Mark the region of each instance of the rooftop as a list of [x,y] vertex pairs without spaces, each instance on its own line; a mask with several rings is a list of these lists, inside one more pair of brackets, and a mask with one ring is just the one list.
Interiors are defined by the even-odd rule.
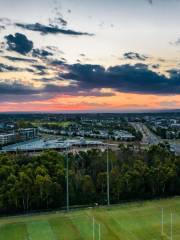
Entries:
[[61,141],[63,140],[49,140],[39,139],[37,140],[33,140],[19,143],[6,146],[2,148],[2,151],[18,151],[16,150],[23,151],[34,151],[50,149],[64,149],[69,148],[73,146],[81,146],[90,145],[88,146],[97,145],[102,145],[104,144],[100,141],[87,141],[83,139],[76,139]]

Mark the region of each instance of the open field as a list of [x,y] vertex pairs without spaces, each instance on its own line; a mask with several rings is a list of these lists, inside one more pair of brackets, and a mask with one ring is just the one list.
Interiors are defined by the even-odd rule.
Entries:
[[[171,199],[156,201],[149,201],[142,203],[136,203],[124,204],[107,208],[100,208],[75,211],[68,213],[54,213],[38,215],[3,218],[0,219],[0,240],[89,240],[93,239],[93,216],[95,219],[95,240],[98,240],[98,230],[99,222],[101,225],[101,239],[106,240],[161,240],[166,240],[170,239],[170,214],[173,213],[173,222],[172,226],[173,232],[173,240],[180,240],[180,197]],[[164,210],[164,237],[161,237],[161,213],[162,207]]]
[[69,126],[69,125],[73,123],[74,122],[68,121],[61,121],[57,122],[59,121],[55,122],[51,122],[39,121],[34,121],[33,124],[35,127],[39,127],[43,125],[44,124],[46,124],[50,126],[65,127],[65,128]]

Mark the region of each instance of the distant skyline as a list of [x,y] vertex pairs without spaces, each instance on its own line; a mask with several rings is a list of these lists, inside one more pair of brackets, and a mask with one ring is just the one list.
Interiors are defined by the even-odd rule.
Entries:
[[180,109],[180,31],[179,27],[180,19],[180,0],[172,0],[85,0],[0,0],[1,11],[0,24],[0,112],[34,111],[43,112],[119,112],[154,111],[166,109]]

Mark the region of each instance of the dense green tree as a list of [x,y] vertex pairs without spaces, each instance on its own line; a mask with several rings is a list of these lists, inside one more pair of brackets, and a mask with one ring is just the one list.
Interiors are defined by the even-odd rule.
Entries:
[[[34,156],[19,154],[0,154],[0,214],[6,214],[38,210],[53,209],[64,207],[66,204],[66,167],[67,155],[53,151],[46,151],[39,155]],[[167,144],[161,144],[157,146],[153,146],[148,150],[138,150],[131,146],[120,145],[118,150],[115,152],[109,149],[108,154],[109,160],[110,182],[110,197],[111,203],[117,203],[123,200],[127,200],[151,198],[171,196],[180,194],[180,157],[174,155]],[[69,169],[69,196],[71,205],[90,204],[96,203],[107,204],[107,151],[91,150],[86,152],[72,153],[68,153]]]

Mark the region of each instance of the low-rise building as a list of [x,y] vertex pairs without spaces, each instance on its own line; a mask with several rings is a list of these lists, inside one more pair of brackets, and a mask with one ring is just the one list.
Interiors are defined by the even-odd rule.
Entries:
[[24,141],[27,140],[33,139],[37,137],[38,133],[38,130],[35,128],[27,128],[23,129],[19,129],[18,134],[19,132],[20,139]]
[[62,152],[62,151],[73,150],[73,149],[76,150],[81,149],[79,150],[88,149],[101,147],[104,148],[105,146],[105,144],[103,142],[99,141],[89,141],[82,138],[78,139],[64,140],[57,140],[59,139],[53,140],[47,140],[41,139],[31,140],[14,144],[3,147],[1,151],[4,152],[14,152],[18,151],[23,152],[33,152],[31,153],[40,152],[46,150],[54,150]]
[[113,136],[115,140],[127,141],[131,141],[135,139],[135,136],[130,133],[126,131],[118,130],[120,131],[114,131],[114,136]]
[[13,133],[8,133],[6,134],[1,134],[0,137],[0,143],[1,147],[3,145],[5,145],[16,142],[17,136],[17,134]]
[[40,127],[38,128],[39,132],[47,134],[51,134],[55,135],[59,133],[58,132],[57,130],[48,129],[43,127]]

